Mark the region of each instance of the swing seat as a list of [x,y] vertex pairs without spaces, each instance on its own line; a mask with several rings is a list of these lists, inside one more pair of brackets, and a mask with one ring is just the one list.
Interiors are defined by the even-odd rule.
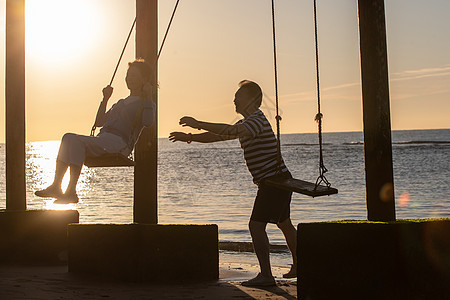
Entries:
[[293,178],[274,177],[265,180],[266,183],[271,186],[291,191],[310,196],[315,197],[327,195],[337,194],[338,190],[334,188],[325,186],[323,185],[319,185],[316,187],[315,183],[312,183],[305,181]]
[[133,160],[122,154],[118,153],[109,153],[96,157],[86,157],[84,164],[85,165],[90,168],[99,167],[117,167],[134,166],[135,164]]

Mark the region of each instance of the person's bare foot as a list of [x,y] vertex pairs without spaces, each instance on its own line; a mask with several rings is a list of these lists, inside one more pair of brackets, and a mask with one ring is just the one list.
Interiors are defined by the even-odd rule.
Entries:
[[288,273],[284,274],[283,273],[283,278],[296,278],[297,276],[297,268],[295,264],[292,264],[291,267],[290,271]]
[[35,195],[39,197],[44,197],[57,198],[62,196],[63,194],[61,188],[51,185],[45,189],[41,190],[35,191]]
[[56,199],[53,203],[56,204],[62,204],[77,203],[79,202],[79,198],[77,194],[75,193],[64,193]]
[[264,274],[259,273],[256,277],[247,281],[242,282],[241,285],[244,286],[252,287],[265,286],[275,286],[276,284],[275,280],[273,276],[268,277],[263,275]]

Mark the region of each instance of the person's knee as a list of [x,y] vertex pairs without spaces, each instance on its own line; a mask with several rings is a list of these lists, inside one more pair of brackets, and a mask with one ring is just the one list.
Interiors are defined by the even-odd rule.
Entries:
[[251,220],[250,220],[248,225],[249,227],[250,232],[252,233],[261,231],[265,231],[267,224],[267,223]]
[[281,222],[278,222],[277,224],[278,228],[282,230],[286,230],[294,228],[290,218],[287,218],[287,219]]
[[62,138],[61,140],[62,144],[63,142],[67,142],[71,141],[75,139],[77,135],[73,133],[65,133]]

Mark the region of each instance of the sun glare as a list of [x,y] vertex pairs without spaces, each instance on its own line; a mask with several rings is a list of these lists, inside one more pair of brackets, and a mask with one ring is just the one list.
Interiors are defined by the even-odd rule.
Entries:
[[95,14],[95,7],[90,0],[36,0],[34,1],[26,1],[26,40],[27,54],[33,58],[45,63],[59,61],[66,59],[72,60],[86,53],[90,47],[94,47],[94,43],[97,32],[96,27],[98,14]]
[[[60,142],[58,141],[48,141],[44,142],[35,142],[27,144],[27,167],[28,189],[33,192],[47,187],[53,182],[57,155],[58,153]],[[90,192],[91,187],[91,179],[94,173],[92,169],[83,168],[77,186],[77,194],[83,198]],[[39,203],[43,202],[43,207],[46,209],[53,209],[57,210],[62,209],[73,209],[77,204],[53,204],[54,199],[41,198],[30,195],[32,199],[38,201]],[[69,170],[64,177],[61,186],[63,191],[66,189],[69,182]]]

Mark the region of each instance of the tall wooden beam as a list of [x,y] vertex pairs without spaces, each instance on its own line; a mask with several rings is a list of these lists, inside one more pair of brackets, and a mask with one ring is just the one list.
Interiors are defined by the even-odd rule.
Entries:
[[384,0],[358,0],[360,40],[362,88],[363,106],[364,138],[366,181],[366,196],[368,219],[372,221],[395,221],[394,183],[393,176],[391,133],[387,52]]
[[[134,190],[134,223],[158,224],[157,207],[157,142],[158,122],[156,113],[155,123],[152,127],[144,129],[141,134],[135,148],[135,159]],[[136,57],[145,59],[153,68],[154,75],[152,81],[153,86],[157,87],[157,60],[158,38],[158,27],[157,0],[136,0],[136,14],[137,18],[136,25]],[[153,100],[157,105],[157,90],[155,87],[153,96]]]
[[5,64],[6,72],[5,85],[6,129],[6,210],[26,210],[25,148],[25,0],[6,0],[6,60]]

